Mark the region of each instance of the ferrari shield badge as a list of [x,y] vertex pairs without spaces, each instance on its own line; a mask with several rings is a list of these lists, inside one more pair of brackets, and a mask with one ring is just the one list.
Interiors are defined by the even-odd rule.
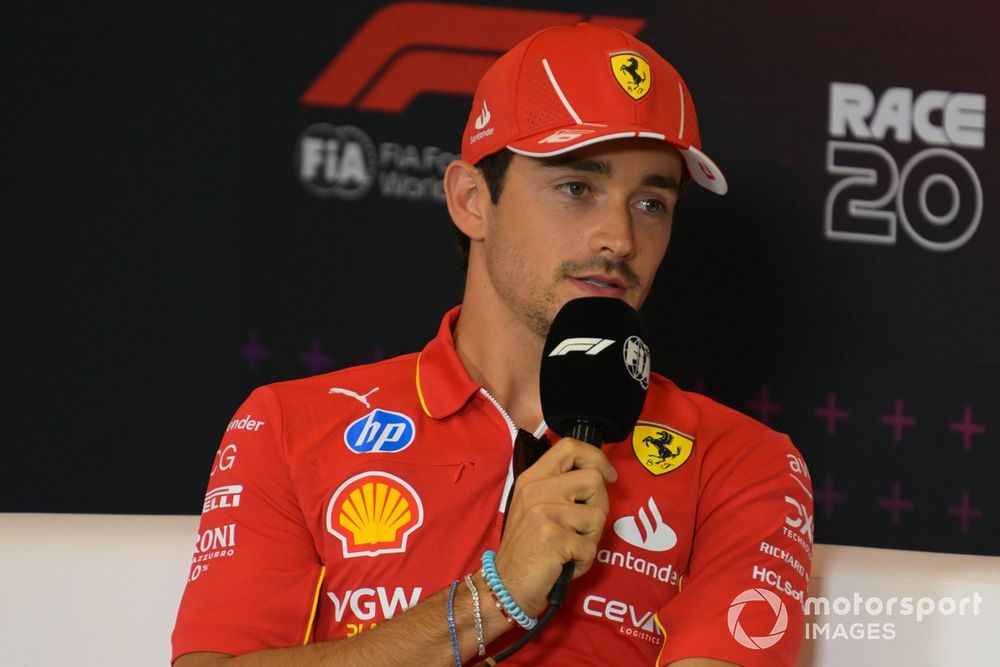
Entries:
[[639,462],[651,473],[657,476],[671,472],[685,463],[692,453],[694,442],[692,437],[662,425],[648,422],[638,422],[633,431],[632,438],[632,448]]
[[651,86],[651,73],[649,63],[640,55],[634,52],[628,51],[611,54],[610,58],[612,73],[619,84],[628,95],[637,101],[647,94]]

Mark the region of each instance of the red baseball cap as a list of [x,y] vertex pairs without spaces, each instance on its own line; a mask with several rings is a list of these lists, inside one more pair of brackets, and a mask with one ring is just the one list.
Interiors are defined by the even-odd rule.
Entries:
[[463,138],[461,157],[473,165],[488,155],[506,148],[529,157],[550,157],[603,141],[633,137],[665,141],[679,150],[686,163],[688,173],[695,182],[716,194],[726,194],[727,182],[719,167],[701,151],[699,128],[693,101],[686,85],[678,72],[649,46],[623,31],[582,23],[572,27],[561,26],[544,29],[523,40],[495,62],[479,82]]

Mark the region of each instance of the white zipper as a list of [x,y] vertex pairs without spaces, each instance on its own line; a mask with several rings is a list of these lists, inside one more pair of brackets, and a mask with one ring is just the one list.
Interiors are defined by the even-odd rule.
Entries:
[[511,434],[512,448],[516,437],[518,428],[512,418],[503,407],[484,387],[480,387],[479,391],[486,397],[487,397],[505,419]]
[[503,513],[507,505],[507,498],[513,487],[513,448],[517,436],[518,428],[512,418],[498,401],[484,388],[480,387],[479,391],[492,403],[507,423],[511,438],[511,456],[498,510],[499,512]]
[[[509,464],[504,486],[500,501],[499,511],[503,512],[507,505],[507,498],[513,487],[513,449],[519,428],[509,414],[504,408],[484,387],[480,387],[479,391],[492,403],[507,423],[511,438],[511,459]],[[538,439],[543,435],[547,428],[547,424],[543,421],[532,435]]]

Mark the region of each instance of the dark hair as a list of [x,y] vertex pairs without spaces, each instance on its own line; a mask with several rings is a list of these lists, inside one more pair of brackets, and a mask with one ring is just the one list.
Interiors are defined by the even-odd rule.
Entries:
[[[503,188],[506,173],[514,154],[511,150],[504,149],[482,158],[476,166],[483,177],[490,195],[491,202],[496,206]],[[456,227],[458,251],[462,269],[467,271],[470,242],[469,237]]]

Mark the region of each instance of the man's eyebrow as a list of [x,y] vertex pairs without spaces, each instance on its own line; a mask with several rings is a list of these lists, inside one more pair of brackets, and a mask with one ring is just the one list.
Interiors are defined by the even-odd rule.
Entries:
[[570,156],[558,156],[553,158],[542,160],[541,163],[544,168],[581,171],[599,174],[610,177],[612,173],[611,163],[607,161],[590,158],[577,158]]
[[680,192],[680,185],[676,179],[672,177],[667,177],[660,174],[649,174],[644,177],[642,181],[643,185],[664,189]]
[[[607,177],[612,176],[613,170],[609,161],[592,158],[578,158],[570,156],[559,156],[540,161],[544,168],[572,171],[580,171],[598,174]],[[680,191],[680,185],[677,179],[656,173],[650,173],[643,177],[641,185],[676,191]]]

